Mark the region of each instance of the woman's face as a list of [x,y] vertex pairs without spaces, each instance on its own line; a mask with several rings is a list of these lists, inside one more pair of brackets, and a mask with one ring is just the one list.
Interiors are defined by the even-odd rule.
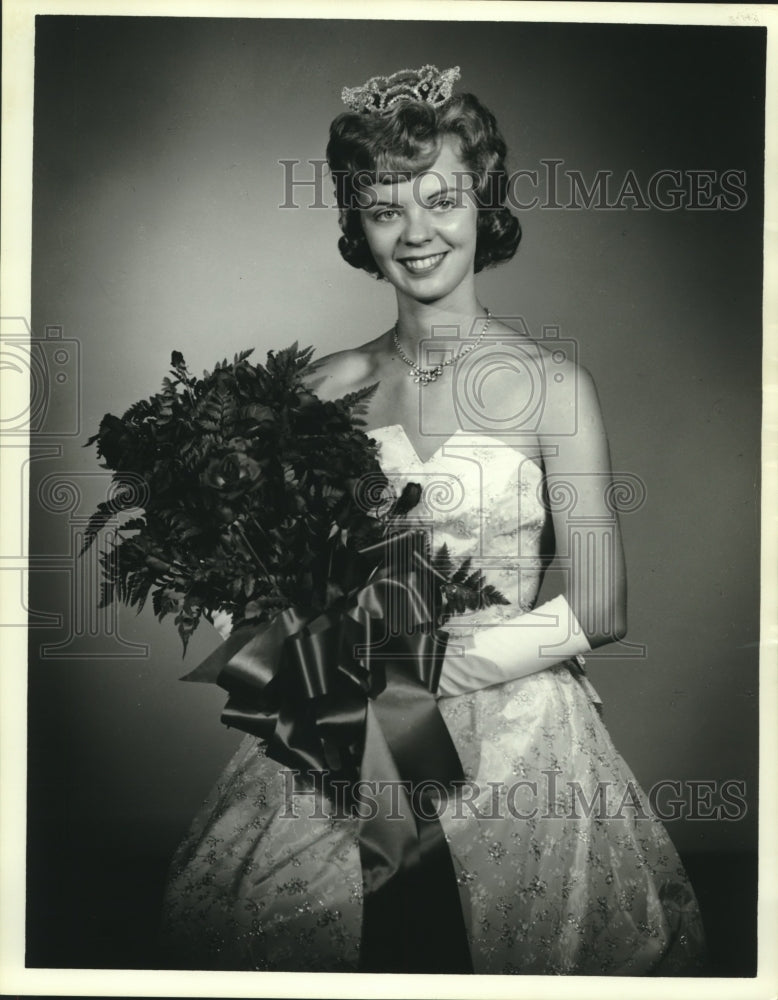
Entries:
[[428,170],[407,179],[396,178],[363,188],[366,207],[361,209],[362,227],[372,254],[383,275],[391,282],[399,293],[420,301],[453,303],[462,293],[472,294],[473,289],[478,210],[472,192],[474,181],[471,173],[460,158],[456,141],[445,138],[438,157]]

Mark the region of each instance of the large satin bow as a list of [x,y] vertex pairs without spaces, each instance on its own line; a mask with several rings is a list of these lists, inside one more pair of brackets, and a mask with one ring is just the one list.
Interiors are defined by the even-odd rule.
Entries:
[[434,698],[448,635],[436,628],[438,576],[424,556],[424,533],[411,530],[349,555],[343,578],[351,585],[325,612],[311,613],[292,607],[265,624],[240,627],[210,656],[183,680],[216,682],[230,693],[221,721],[266,740],[267,754],[282,765],[344,783],[352,793],[350,803],[359,805],[355,782],[369,788],[374,807],[359,814],[359,840],[364,892],[361,968],[373,972],[472,972],[470,956],[453,865],[436,812],[432,789],[463,780],[462,766]]

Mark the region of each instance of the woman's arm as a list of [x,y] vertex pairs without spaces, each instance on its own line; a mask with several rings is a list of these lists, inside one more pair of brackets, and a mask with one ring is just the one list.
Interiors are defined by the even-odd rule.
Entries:
[[453,636],[443,664],[438,692],[442,697],[461,694],[528,675],[623,637],[626,632],[626,573],[618,520],[612,499],[612,481],[608,443],[594,382],[587,371],[569,362],[554,373],[564,375],[560,381],[549,380],[544,397],[544,407],[538,435],[546,472],[546,485],[556,541],[555,566],[564,576],[563,593],[528,613],[518,615],[508,623],[481,628],[472,636],[460,641]]
[[585,369],[571,364],[561,384],[550,383],[542,425],[541,444],[546,472],[546,483],[555,536],[555,567],[564,574],[564,595],[593,649],[623,638],[627,628],[626,573],[620,529],[615,506],[608,442],[594,380]]

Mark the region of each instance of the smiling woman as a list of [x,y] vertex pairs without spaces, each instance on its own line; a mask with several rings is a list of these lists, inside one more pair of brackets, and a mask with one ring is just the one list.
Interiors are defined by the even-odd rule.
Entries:
[[382,275],[394,285],[398,294],[457,308],[457,302],[472,297],[477,236],[478,209],[471,191],[463,185],[464,178],[469,174],[454,140],[446,138],[442,143],[440,151],[430,170],[406,179],[393,174],[379,176],[378,182],[365,189],[364,196],[370,207],[362,210],[362,227],[372,256]]
[[[332,122],[328,152],[340,207],[341,251],[347,262],[389,282],[396,295],[397,323],[367,342],[323,359],[314,388],[327,400],[378,383],[365,415],[386,473],[397,490],[417,483],[419,523],[508,597],[507,602],[453,617],[438,689],[440,709],[465,769],[464,787],[439,790],[439,813],[455,868],[468,947],[437,947],[434,925],[422,967],[397,948],[379,971],[642,975],[686,975],[700,972],[704,941],[696,898],[667,834],[601,721],[596,693],[583,672],[582,653],[623,638],[626,628],[626,578],[606,434],[592,378],[559,348],[551,352],[493,316],[476,295],[476,272],[514,255],[520,226],[505,206],[505,146],[493,116],[473,96],[451,94],[458,72],[428,66],[343,91],[350,110]],[[277,765],[248,737],[215,788],[174,859],[166,900],[165,937],[175,961],[192,969],[363,970],[361,947],[363,908],[373,887],[361,878],[356,822],[335,813],[317,789],[305,788],[305,805],[289,811],[289,787]],[[567,581],[561,593],[538,605],[541,582],[552,559]]]
[[397,221],[402,215],[401,207],[394,199],[401,184],[405,190],[404,208],[428,208],[437,214],[474,208],[477,237],[472,266],[474,274],[491,264],[512,258],[521,237],[519,222],[506,206],[508,180],[505,166],[506,146],[493,115],[471,94],[452,95],[436,105],[426,101],[402,102],[402,114],[392,114],[391,107],[378,115],[359,113],[359,100],[350,102],[358,110],[341,114],[332,124],[327,154],[335,183],[343,235],[338,246],[347,262],[377,276],[386,277],[367,244],[369,224],[378,217],[383,221]]

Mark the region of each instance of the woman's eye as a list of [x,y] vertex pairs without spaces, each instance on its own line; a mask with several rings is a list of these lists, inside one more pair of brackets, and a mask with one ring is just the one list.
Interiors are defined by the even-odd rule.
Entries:
[[384,209],[374,214],[373,218],[377,221],[392,221],[398,214],[396,209]]
[[454,200],[450,198],[440,198],[432,207],[437,210],[447,211],[455,207],[456,204]]

